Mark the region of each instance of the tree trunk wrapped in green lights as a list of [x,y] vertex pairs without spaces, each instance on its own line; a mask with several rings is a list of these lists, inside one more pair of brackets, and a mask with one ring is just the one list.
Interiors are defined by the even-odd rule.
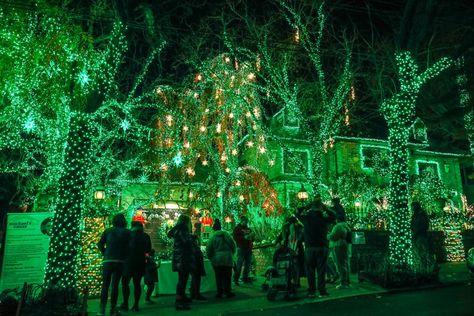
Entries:
[[86,179],[90,162],[90,128],[88,125],[87,115],[77,112],[72,114],[71,119],[70,129],[65,150],[65,164],[59,182],[59,188],[57,206],[53,221],[52,235],[49,249],[45,280],[47,284],[64,288],[76,288],[76,277],[77,269],[76,265],[82,215],[82,211],[84,207],[84,194],[86,183]]
[[409,196],[408,160],[409,156],[408,145],[410,128],[415,118],[415,105],[421,87],[427,80],[432,78],[451,65],[451,61],[445,57],[419,75],[415,59],[410,52],[404,51],[396,54],[396,59],[400,85],[400,91],[389,99],[382,103],[381,110],[387,122],[389,130],[390,160],[390,181],[389,202],[390,224],[391,232],[389,250],[390,248],[389,261],[392,271],[397,272],[409,272],[413,270],[413,249],[410,226],[411,211],[408,206]]

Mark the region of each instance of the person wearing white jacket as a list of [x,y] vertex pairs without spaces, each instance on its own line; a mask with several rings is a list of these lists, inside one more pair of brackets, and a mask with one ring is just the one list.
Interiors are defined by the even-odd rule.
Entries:
[[351,229],[347,223],[345,222],[343,218],[338,218],[337,222],[329,235],[329,239],[334,247],[334,251],[336,263],[340,278],[340,285],[336,286],[337,289],[344,289],[350,287],[350,266],[349,261],[351,250],[351,233],[352,235]]

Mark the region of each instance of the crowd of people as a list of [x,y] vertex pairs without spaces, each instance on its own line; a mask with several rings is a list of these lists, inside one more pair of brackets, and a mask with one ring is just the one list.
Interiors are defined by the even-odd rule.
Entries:
[[[301,287],[300,279],[306,276],[308,286],[307,296],[311,298],[317,296],[322,297],[329,296],[325,284],[339,282],[336,289],[346,289],[350,287],[350,261],[352,241],[351,227],[346,223],[345,211],[338,198],[333,198],[331,207],[326,206],[318,195],[309,203],[288,214],[277,240],[276,254],[280,251],[291,251],[294,264],[291,278],[293,287]],[[200,293],[201,277],[210,272],[205,270],[203,249],[211,263],[215,274],[217,298],[230,298],[235,296],[231,285],[239,286],[240,282],[251,283],[250,271],[252,263],[252,252],[255,235],[246,216],[242,215],[231,233],[222,230],[220,220],[216,218],[212,222],[212,230],[207,241],[205,248],[201,248],[201,223],[196,223],[193,231],[191,218],[185,214],[181,214],[176,223],[166,234],[173,240],[172,261],[172,271],[178,273],[175,306],[177,310],[188,310],[193,300],[208,300]],[[109,289],[111,288],[110,303],[111,315],[117,315],[122,311],[129,311],[130,281],[133,281],[134,291],[132,310],[138,312],[141,293],[141,282],[143,277],[147,288],[145,302],[152,304],[151,296],[158,278],[157,269],[160,263],[155,258],[155,251],[151,245],[150,236],[144,232],[142,222],[131,222],[131,229],[127,229],[124,214],[118,214],[112,219],[113,226],[104,232],[98,244],[99,249],[104,256],[103,267],[103,281],[99,315],[105,315]],[[416,201],[413,205],[414,217],[412,222],[417,248],[426,247],[427,216]],[[123,303],[117,308],[118,293],[121,279]],[[189,297],[186,290],[189,278],[191,279]]]

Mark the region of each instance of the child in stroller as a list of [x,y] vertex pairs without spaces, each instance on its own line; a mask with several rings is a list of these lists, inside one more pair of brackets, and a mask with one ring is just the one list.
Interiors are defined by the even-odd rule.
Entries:
[[265,274],[266,278],[263,287],[268,289],[267,298],[270,302],[275,300],[279,292],[285,293],[284,294],[285,299],[289,300],[294,298],[295,294],[295,287],[293,283],[293,279],[295,274],[295,254],[293,250],[283,243],[275,252],[273,256],[273,266],[268,268]]

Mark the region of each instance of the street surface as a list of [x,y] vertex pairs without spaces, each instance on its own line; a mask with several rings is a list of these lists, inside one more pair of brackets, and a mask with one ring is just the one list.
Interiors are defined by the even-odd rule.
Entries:
[[453,316],[474,316],[474,283],[470,285],[459,285],[441,288],[429,289],[405,292],[380,294],[345,298],[337,300],[331,300],[323,302],[317,302],[300,305],[287,306],[274,309],[270,308],[258,311],[222,314],[228,316],[234,315],[277,316],[282,315],[286,316],[319,315],[344,316],[367,315],[400,316],[436,316],[440,315]]

